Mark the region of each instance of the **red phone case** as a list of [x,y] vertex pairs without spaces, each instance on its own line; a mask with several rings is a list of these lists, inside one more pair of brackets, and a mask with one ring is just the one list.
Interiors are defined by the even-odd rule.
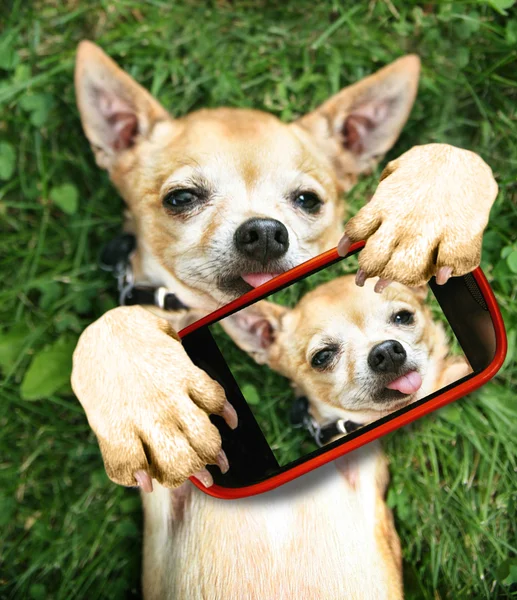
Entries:
[[[506,334],[501,314],[492,290],[482,270],[478,267],[471,273],[484,296],[494,326],[496,341],[496,351],[490,365],[470,379],[405,413],[399,415],[360,436],[290,469],[259,483],[239,488],[227,488],[214,484],[206,489],[198,480],[191,478],[194,485],[209,495],[224,499],[234,499],[246,497],[269,491],[374,440],[379,438],[477,389],[489,381],[497,372],[503,364],[507,349]],[[291,282],[339,258],[337,249],[332,249],[278,276],[264,284],[248,292],[234,301],[192,324],[179,332],[180,338],[204,326],[214,322]],[[350,253],[362,248],[366,242],[359,242],[350,247]]]

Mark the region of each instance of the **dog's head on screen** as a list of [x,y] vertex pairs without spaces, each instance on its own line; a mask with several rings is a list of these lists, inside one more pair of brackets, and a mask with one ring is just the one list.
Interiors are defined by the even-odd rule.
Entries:
[[225,319],[222,323],[226,331],[238,346],[252,356],[258,363],[265,364],[290,379],[299,391],[318,404],[320,414],[329,416],[334,408],[357,414],[360,423],[389,413],[427,395],[435,389],[448,349],[444,328],[435,320],[425,302],[426,288],[411,288],[394,283],[381,294],[373,292],[374,282],[368,280],[363,288],[355,286],[354,276],[342,276],[320,286],[308,293],[291,309],[264,300]]

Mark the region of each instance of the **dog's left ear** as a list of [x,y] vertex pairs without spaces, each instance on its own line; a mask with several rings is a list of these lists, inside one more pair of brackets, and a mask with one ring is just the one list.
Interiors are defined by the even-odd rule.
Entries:
[[288,309],[282,306],[263,300],[222,320],[221,324],[226,332],[239,347],[251,356],[260,364],[268,364],[270,356],[270,352],[275,342],[281,319]]
[[138,142],[150,134],[156,122],[170,118],[165,110],[151,94],[136,82],[96,45],[84,39],[78,46],[76,61],[75,78],[76,98],[84,131],[91,144],[98,165],[102,168],[111,169],[120,156]]
[[416,95],[420,68],[420,59],[415,55],[408,55],[401,58],[370,76],[344,89],[315,110],[300,119],[295,123],[310,133],[327,156],[332,160],[340,183],[344,189],[351,175],[371,170],[396,141],[409,115]]

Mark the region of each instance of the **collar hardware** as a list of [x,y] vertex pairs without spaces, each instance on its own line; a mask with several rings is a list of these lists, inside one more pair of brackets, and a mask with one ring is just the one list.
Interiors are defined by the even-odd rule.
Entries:
[[309,402],[307,397],[302,396],[295,399],[290,411],[290,419],[291,425],[295,428],[304,428],[310,433],[319,447],[321,447],[326,444],[334,437],[340,434],[345,435],[351,433],[363,425],[343,418],[337,420],[323,426],[319,425],[309,412]]
[[136,249],[136,238],[133,234],[123,233],[111,240],[103,247],[99,260],[100,268],[113,274],[117,281],[117,286],[119,294],[119,305],[150,305],[159,307],[163,310],[170,311],[188,310],[187,306],[181,302],[177,296],[162,286],[157,287],[136,285],[133,271],[130,260],[131,256]]

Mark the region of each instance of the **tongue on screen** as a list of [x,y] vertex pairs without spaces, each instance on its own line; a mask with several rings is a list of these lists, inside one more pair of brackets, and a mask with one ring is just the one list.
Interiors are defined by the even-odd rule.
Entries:
[[396,390],[406,395],[414,394],[420,388],[422,384],[422,380],[420,374],[416,371],[412,371],[398,378],[386,386],[389,389]]
[[278,274],[264,273],[252,273],[250,274],[245,274],[241,275],[243,280],[254,288],[255,288],[269,281]]

